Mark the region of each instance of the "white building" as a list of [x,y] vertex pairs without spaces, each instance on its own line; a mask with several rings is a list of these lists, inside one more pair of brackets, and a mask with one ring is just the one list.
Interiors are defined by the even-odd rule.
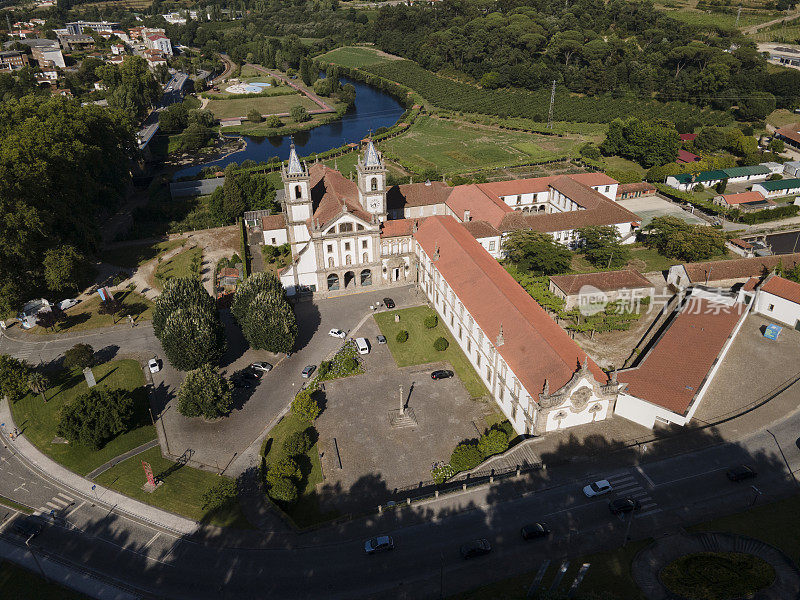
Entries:
[[800,328],[800,284],[794,282],[773,274],[765,279],[763,283],[759,286],[755,295],[754,311],[757,313],[791,327]]
[[159,51],[165,56],[172,56],[173,52],[170,39],[162,33],[151,33],[145,37],[145,43],[148,49]]

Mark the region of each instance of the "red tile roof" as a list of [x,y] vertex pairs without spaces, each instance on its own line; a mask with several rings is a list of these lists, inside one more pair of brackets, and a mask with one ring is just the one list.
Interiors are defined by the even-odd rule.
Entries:
[[441,182],[434,181],[429,184],[425,183],[409,184],[399,185],[390,187],[387,191],[387,207],[390,209],[402,209],[408,206],[424,206],[444,203],[453,189]]
[[679,135],[680,139],[682,142],[693,141],[697,138],[697,134],[691,133],[684,133],[686,134],[681,134]]
[[742,239],[739,238],[735,238],[730,240],[731,244],[741,248],[744,249],[751,249],[753,248],[752,244],[749,243]]
[[760,192],[754,191],[748,191],[734,194],[722,194],[721,196],[727,204],[734,205],[751,202],[760,202],[764,200],[764,196]]
[[679,149],[677,155],[676,162],[681,163],[685,163],[696,162],[702,159],[697,155],[682,149]]
[[800,253],[770,256],[692,263],[686,263],[682,265],[692,283],[705,283],[707,277],[710,282],[734,279],[745,279],[753,276],[760,277],[765,269],[772,270],[780,263],[783,267],[792,268],[800,261]]
[[486,221],[494,227],[498,227],[504,216],[514,210],[494,195],[489,193],[480,185],[469,184],[455,187],[446,200],[446,204],[461,221],[465,221],[465,212],[469,211],[471,219]]
[[384,221],[381,227],[381,237],[390,237],[411,236],[413,225],[415,220],[419,225],[420,219],[396,219]]
[[756,277],[752,277],[741,287],[742,291],[754,291],[756,287],[760,281],[760,278]]
[[500,235],[500,232],[485,221],[479,220],[472,220],[462,224],[469,233],[476,239],[490,237],[495,237]]
[[781,128],[776,131],[776,136],[784,137],[796,143],[800,143],[800,123],[794,123]]
[[286,228],[286,222],[283,213],[276,214],[262,217],[261,220],[261,224],[262,230],[266,231],[273,230],[282,229]]
[[319,226],[324,228],[329,222],[340,214],[344,206],[352,214],[366,222],[371,222],[373,216],[362,208],[358,200],[358,189],[356,183],[347,179],[339,172],[320,163],[316,163],[309,169],[312,203],[314,208],[313,219],[318,222]]
[[665,408],[677,414],[684,415],[702,386],[707,376],[740,318],[742,305],[738,304],[724,310],[717,310],[713,303],[703,299],[696,299],[687,303],[639,366],[618,373],[618,381],[628,384],[627,393],[641,399]]
[[578,293],[583,286],[592,286],[604,292],[615,291],[626,289],[637,289],[654,287],[650,281],[638,272],[631,270],[614,271],[593,273],[562,275],[550,276],[550,281],[568,296]]
[[800,305],[800,284],[789,280],[779,276],[774,276],[767,279],[760,289],[763,291],[795,303]]
[[618,182],[606,174],[599,172],[592,172],[590,173],[585,173],[571,174],[566,176],[584,185],[592,187],[596,187],[617,184]]
[[656,188],[654,185],[647,182],[637,182],[633,183],[623,184],[618,185],[616,197],[619,198],[624,194],[628,194],[638,192],[644,193],[645,192],[655,192]]
[[[435,266],[496,349],[535,400],[547,381],[551,391],[557,390],[567,383],[584,359],[586,355],[564,330],[560,328],[534,300],[470,234],[466,229],[450,216],[431,216],[423,222],[414,236],[428,256],[432,257],[438,247],[439,256]],[[589,368],[596,379],[603,384],[607,381],[607,375],[590,359]],[[504,343],[497,347],[496,340],[502,324]]]

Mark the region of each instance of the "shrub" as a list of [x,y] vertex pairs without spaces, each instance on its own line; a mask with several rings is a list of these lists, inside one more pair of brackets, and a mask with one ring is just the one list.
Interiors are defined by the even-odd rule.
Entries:
[[247,116],[248,121],[255,123],[261,123],[264,119],[260,112],[254,108],[248,111]]
[[202,494],[203,510],[215,510],[220,508],[237,497],[237,486],[235,481],[230,479],[224,479]]
[[299,493],[296,485],[291,479],[283,477],[278,479],[271,483],[268,494],[272,499],[285,504],[290,505],[297,501]]
[[433,346],[436,351],[442,352],[446,350],[449,346],[449,342],[443,337],[438,337],[434,342]]
[[509,439],[505,432],[497,429],[491,429],[480,437],[478,443],[478,447],[481,453],[484,458],[501,453],[508,449],[509,443]]
[[225,416],[231,412],[232,406],[232,390],[228,380],[223,377],[210,365],[206,364],[195,370],[190,371],[187,375],[178,391],[178,413],[189,418],[201,416],[208,419],[213,419]]
[[298,431],[292,434],[284,441],[283,448],[284,453],[289,456],[296,456],[304,454],[312,447],[313,443],[310,436],[305,429],[302,431]]
[[472,469],[478,466],[483,460],[483,456],[477,445],[471,442],[463,442],[454,449],[450,459],[450,464],[456,472],[464,471]]
[[293,121],[299,123],[307,121],[311,119],[311,117],[305,108],[301,106],[294,106],[290,111],[290,115]]
[[409,335],[407,330],[402,330],[397,333],[396,340],[399,343],[405,343],[408,339]]
[[768,177],[768,180],[782,180],[783,178],[782,174],[774,173]]
[[696,192],[701,192],[705,190],[705,186],[701,183],[697,183],[693,188],[693,191]]
[[278,128],[283,126],[283,123],[280,118],[276,115],[270,115],[266,120],[266,126],[270,128]]
[[427,316],[424,320],[424,324],[426,328],[431,329],[436,327],[438,323],[438,317],[435,313]]
[[291,479],[293,480],[299,478],[299,467],[296,461],[291,458],[284,458],[274,463],[269,465],[265,477],[267,482],[271,484],[283,478]]
[[299,391],[292,403],[291,409],[294,414],[306,421],[312,422],[319,416],[321,409],[309,390],[307,389]]
[[432,468],[431,473],[432,477],[435,483],[440,484],[446,481],[455,474],[455,470],[453,468],[450,464],[445,464]]
[[330,370],[331,366],[331,361],[322,361],[319,366],[317,373],[317,378],[323,380]]
[[93,363],[94,351],[91,345],[78,343],[66,351],[64,357],[64,366],[69,369],[90,367]]
[[113,438],[127,431],[133,419],[134,402],[129,392],[119,389],[92,388],[88,393],[78,396],[74,401],[63,408],[61,420],[56,433],[73,443],[95,450],[102,447]]

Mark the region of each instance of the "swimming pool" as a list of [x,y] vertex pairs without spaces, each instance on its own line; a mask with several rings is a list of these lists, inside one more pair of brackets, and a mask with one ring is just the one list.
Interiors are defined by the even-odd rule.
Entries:
[[250,94],[261,93],[266,87],[271,87],[271,83],[261,82],[241,82],[227,87],[226,92],[234,94]]

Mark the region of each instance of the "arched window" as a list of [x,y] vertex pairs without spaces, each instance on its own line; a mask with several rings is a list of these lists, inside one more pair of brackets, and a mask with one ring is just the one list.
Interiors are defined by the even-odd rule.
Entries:
[[295,198],[297,199],[301,199],[302,197],[302,189],[300,185],[296,185],[295,188]]
[[377,191],[378,189],[378,180],[376,177],[372,177],[374,178],[371,178],[371,191]]
[[339,278],[337,274],[330,274],[327,279],[328,290],[339,290]]
[[328,260],[328,267],[334,267],[334,259],[333,257],[329,257]]
[[345,264],[348,265],[352,264],[352,259],[350,255],[347,255],[345,259]]
[[359,224],[357,224],[357,230],[359,231],[363,231],[365,229],[363,225]]
[[365,263],[369,262],[368,255],[369,254],[365,252],[362,256],[362,262]]

